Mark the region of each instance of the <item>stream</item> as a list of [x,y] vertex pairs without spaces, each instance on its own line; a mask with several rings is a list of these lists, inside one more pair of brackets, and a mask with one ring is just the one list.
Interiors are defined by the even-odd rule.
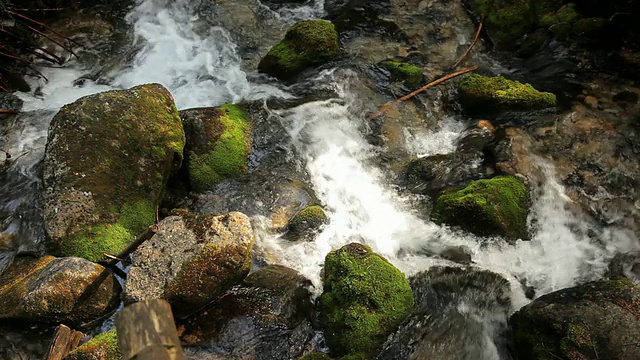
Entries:
[[[89,94],[154,82],[162,84],[170,90],[179,109],[214,106],[229,102],[247,101],[262,104],[270,122],[276,122],[287,134],[266,134],[271,151],[286,152],[286,168],[305,177],[331,220],[311,242],[292,243],[266,230],[270,215],[254,195],[272,187],[276,180],[260,179],[235,192],[237,198],[226,202],[251,217],[256,232],[257,246],[273,260],[299,271],[313,282],[316,296],[322,292],[321,271],[325,254],[353,241],[368,244],[409,276],[437,265],[459,266],[437,254],[456,247],[470,255],[474,267],[498,273],[510,281],[512,312],[532,301],[525,294],[526,288],[534,289],[536,298],[553,291],[603,277],[614,255],[637,250],[633,229],[613,226],[604,228],[572,204],[552,162],[542,155],[528,154],[538,176],[532,188],[532,205],[528,223],[533,237],[529,240],[512,243],[496,238],[479,238],[470,234],[435,224],[420,215],[421,196],[409,194],[395,184],[395,174],[381,159],[384,151],[368,139],[372,129],[364,114],[371,109],[368,92],[362,92],[363,74],[344,62],[322,69],[302,85],[287,86],[256,72],[254,63],[270,44],[237,44],[231,29],[212,25],[201,15],[207,13],[196,0],[138,0],[126,16],[127,38],[110,57],[91,63],[73,58],[60,68],[42,65],[38,69],[49,79],[29,78],[33,92],[16,94],[25,102],[21,114],[0,127],[0,147],[14,157],[0,185],[0,273],[16,255],[42,252],[44,240],[40,170],[50,120],[61,106]],[[415,157],[451,153],[466,127],[464,118],[435,109],[429,112],[418,109],[436,127],[416,127],[405,138],[402,151]],[[325,0],[313,0],[302,4],[281,6],[274,10],[256,1],[254,17],[273,29],[274,42],[288,26],[302,19],[323,18]],[[479,340],[483,351],[470,347],[469,359],[491,360],[503,358],[488,333],[496,327],[486,326]],[[218,208],[211,202],[225,196],[224,185],[197,199],[198,209]],[[324,90],[331,97],[309,98],[299,90],[305,86]],[[506,324],[506,318],[485,318],[478,322]],[[271,106],[275,103],[300,100],[293,107]],[[253,168],[260,173],[262,166],[258,158]],[[469,38],[460,37],[459,45],[465,44]]]

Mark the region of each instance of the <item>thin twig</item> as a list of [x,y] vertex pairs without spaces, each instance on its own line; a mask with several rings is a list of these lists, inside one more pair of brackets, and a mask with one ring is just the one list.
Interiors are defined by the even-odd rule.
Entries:
[[463,55],[461,56],[451,68],[453,69],[457,67],[469,54],[478,41],[483,27],[483,22],[480,22],[480,23],[477,29],[474,39]]
[[46,38],[55,44],[59,46],[73,55],[77,57],[79,56],[69,47],[60,43],[60,42],[54,39],[43,32],[29,25],[22,22],[20,22],[21,24],[29,29],[34,32]]
[[158,231],[158,226],[154,224],[149,227],[146,231],[139,236],[119,253],[115,256],[111,256],[110,259],[104,262],[104,267],[109,268],[113,268],[123,259],[127,258],[127,256],[133,252],[143,243],[147,240],[152,238],[154,234]]
[[[45,24],[45,23],[38,21],[24,15],[11,11],[6,11],[9,13],[16,16],[34,23],[40,26],[58,36],[64,39],[72,42],[79,46],[84,48],[84,45],[68,37],[61,34]],[[65,48],[65,49],[73,54],[71,51]]]
[[17,111],[16,110],[8,109],[0,109],[0,114],[17,114]]
[[394,101],[387,103],[380,107],[378,111],[369,117],[368,120],[372,120],[390,110],[394,106],[417,95],[418,94],[432,87],[440,84],[446,81],[456,77],[475,70],[478,69],[478,66],[472,66],[447,75],[440,78],[414,91],[409,94],[402,97]]

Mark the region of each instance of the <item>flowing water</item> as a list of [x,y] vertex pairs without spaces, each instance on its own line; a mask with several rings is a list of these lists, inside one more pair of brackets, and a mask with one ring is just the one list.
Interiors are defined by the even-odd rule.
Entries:
[[[353,241],[366,243],[409,275],[438,264],[455,265],[434,255],[453,247],[461,247],[470,254],[475,266],[500,273],[511,282],[514,310],[527,303],[521,284],[534,288],[537,296],[602,276],[614,254],[634,249],[633,234],[624,229],[601,229],[573,207],[556,177],[551,163],[543,158],[531,155],[539,174],[533,193],[533,205],[529,221],[534,235],[531,240],[509,244],[499,239],[481,239],[423,220],[415,206],[415,199],[393,186],[392,176],[377,162],[381,150],[367,141],[368,124],[352,80],[360,75],[348,68],[321,72],[313,82],[326,83],[338,96],[332,99],[308,102],[290,109],[269,110],[270,119],[280,122],[289,135],[281,146],[294,149],[301,156],[296,160],[309,176],[314,191],[327,210],[331,220],[312,242],[292,244],[276,235],[261,234],[261,245],[276,254],[280,263],[298,269],[315,283],[317,292],[321,291],[320,272],[325,255],[331,250]],[[0,210],[3,241],[7,243],[0,257],[0,271],[17,252],[40,252],[43,243],[41,185],[39,177],[39,165],[43,155],[49,121],[61,106],[85,95],[107,90],[128,88],[142,83],[157,82],[166,86],[172,93],[179,109],[250,100],[294,97],[286,87],[245,68],[229,32],[223,28],[206,26],[196,13],[196,2],[185,0],[139,0],[126,18],[131,27],[134,43],[126,46],[138,50],[133,60],[111,69],[106,80],[76,82],[91,70],[74,60],[61,67],[44,67],[40,69],[50,80],[30,79],[35,92],[18,94],[25,102],[23,113],[13,121],[2,125],[2,148],[14,155],[0,189]],[[414,132],[407,136],[406,151],[420,156],[452,152],[464,126],[461,120],[449,117],[440,119],[440,130]],[[300,19],[321,17],[324,1],[316,0],[309,5],[281,8],[272,13],[290,23]],[[497,359],[498,355],[490,341],[483,338],[482,343],[489,343],[478,359]],[[269,215],[255,216],[256,222]]]

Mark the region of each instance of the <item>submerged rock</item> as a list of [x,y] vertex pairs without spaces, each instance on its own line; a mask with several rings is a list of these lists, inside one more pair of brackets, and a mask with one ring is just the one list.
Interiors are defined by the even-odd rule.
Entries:
[[247,173],[247,161],[251,148],[251,142],[250,137],[251,127],[248,115],[241,106],[232,104],[225,104],[217,108],[204,108],[184,110],[179,113],[184,123],[186,138],[186,148],[187,168],[190,184],[193,190],[200,192],[212,189],[215,185],[228,178],[237,178]]
[[322,207],[316,205],[312,205],[305,208],[296,214],[289,222],[287,227],[288,229],[287,236],[289,239],[294,241],[304,239],[308,239],[325,224],[327,223],[328,219]]
[[230,357],[246,359],[267,360],[294,359],[301,355],[306,342],[311,338],[313,331],[311,324],[313,309],[310,290],[311,282],[296,271],[282,266],[270,265],[251,274],[243,281],[242,285],[234,287],[210,306],[188,320],[181,329],[181,340],[187,346],[197,346],[204,345],[226,358]]
[[308,20],[299,22],[290,28],[285,35],[284,39],[274,46],[261,61],[258,66],[258,70],[283,80],[291,80],[307,68],[317,66],[325,63],[338,56],[340,52],[337,33],[332,23],[324,20]]
[[[508,359],[505,337],[507,318],[511,307],[509,282],[501,276],[491,272],[470,267],[463,268],[435,267],[411,277],[410,281],[417,306],[412,313],[387,340],[381,352],[375,359],[382,360],[436,359],[460,360],[477,359]],[[485,350],[494,347],[496,354],[487,354]]]
[[65,357],[65,360],[120,360],[122,357],[119,348],[117,335],[115,329],[98,335],[74,350]]
[[157,207],[161,200],[169,175],[180,167],[185,139],[182,125],[170,93],[158,83],[134,87],[128,90],[110,91],[84,97],[71,104],[64,106],[53,119],[50,126],[44,161],[45,201],[44,205],[45,225],[49,240],[48,246],[51,253],[58,256],[78,256],[94,261],[102,259],[105,253],[116,254],[155,221]]
[[170,216],[160,221],[158,232],[133,253],[133,261],[128,275],[123,298],[128,303],[157,298],[164,298],[171,304],[175,317],[180,318],[191,314],[217,298],[234,285],[239,284],[249,272],[251,268],[251,252],[254,242],[253,230],[247,216],[241,213],[233,212],[223,215],[195,215],[186,211],[181,211],[179,216]]
[[640,358],[640,347],[634,345],[640,341],[640,287],[625,279],[617,280],[602,280],[554,292],[540,297],[514,314],[510,320],[513,330],[516,352],[520,360],[539,360],[557,358],[576,360],[595,360],[605,358],[613,360],[631,360]]
[[526,219],[528,210],[527,203],[527,189],[524,183],[513,177],[497,177],[491,179],[474,181],[468,186],[462,190],[453,192],[446,192],[436,200],[431,216],[432,220],[437,223],[444,223],[454,226],[459,226],[480,236],[490,236],[495,235],[504,236],[510,239],[528,239]]
[[410,286],[403,273],[381,256],[373,252],[368,246],[352,243],[329,253],[325,259],[324,278],[324,292],[320,298],[321,316],[327,342],[332,352],[336,354],[349,355],[361,354],[367,356],[375,354],[385,339],[412,309],[414,301]]
[[459,84],[458,89],[460,96],[460,101],[465,111],[472,112],[486,112],[506,110],[528,110],[541,109],[555,106],[556,100],[556,96],[551,93],[538,91],[529,84],[523,84],[517,81],[506,79],[500,76],[489,77],[475,74],[465,76]]
[[49,256],[40,258],[18,258],[0,277],[0,319],[16,319],[36,322],[59,323],[78,325],[93,321],[115,310],[119,302],[121,287],[110,272],[101,266],[80,258],[56,258]]

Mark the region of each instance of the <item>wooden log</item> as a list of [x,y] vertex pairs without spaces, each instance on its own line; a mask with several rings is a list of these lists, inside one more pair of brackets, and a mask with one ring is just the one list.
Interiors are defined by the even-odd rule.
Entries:
[[56,328],[53,335],[53,338],[47,352],[42,360],[61,360],[68,354],[78,346],[84,335],[82,332],[73,330],[63,324],[59,324]]
[[183,360],[184,358],[181,347],[170,305],[165,300],[154,299],[131,304],[123,309],[116,317],[115,321],[120,351],[123,360],[175,360]]

